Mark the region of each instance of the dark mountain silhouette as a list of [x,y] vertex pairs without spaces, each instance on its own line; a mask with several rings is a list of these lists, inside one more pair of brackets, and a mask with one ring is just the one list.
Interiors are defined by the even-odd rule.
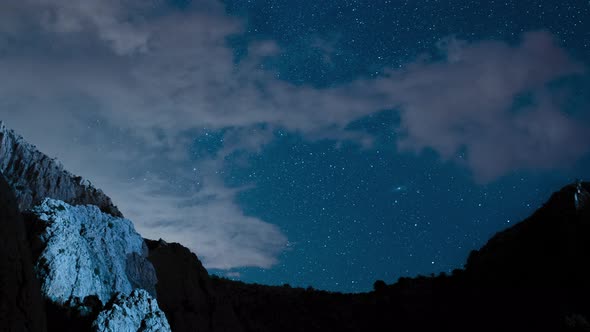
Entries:
[[[574,199],[576,191],[576,185],[569,185],[552,195],[550,199],[530,217],[510,228],[500,232],[490,239],[484,247],[471,253],[466,264],[466,270],[471,278],[486,284],[514,286],[524,286],[528,285],[543,286],[553,285],[561,287],[568,286],[577,287],[588,285],[590,278],[590,266],[581,263],[590,256],[590,228],[589,209],[576,209]],[[588,187],[588,183],[584,183],[582,187]]]
[[13,192],[3,177],[0,173],[0,331],[46,331],[46,320],[43,308],[43,300],[38,282],[34,276],[30,250],[27,242],[24,223],[17,207],[17,202]]
[[[480,249],[471,253],[464,268],[455,270],[452,274],[426,277],[402,278],[390,285],[376,280],[373,292],[358,294],[331,293],[319,290],[243,283],[209,275],[195,254],[180,244],[141,239],[128,220],[124,220],[107,195],[67,172],[57,163],[0,124],[0,331],[116,331],[118,326],[136,326],[138,330],[160,329],[178,331],[242,332],[311,331],[590,331],[590,210],[588,200],[589,183],[571,184],[553,194],[547,202],[530,217],[493,237]],[[51,270],[60,271],[59,261],[83,261],[71,271],[77,276],[73,284],[79,297],[70,296],[63,305],[49,298],[56,289],[46,287],[49,281],[68,286],[68,276],[51,280]],[[121,248],[133,245],[135,253],[127,258],[113,251],[110,256],[102,254],[97,247],[106,240]],[[47,234],[48,227],[58,231],[60,223],[73,215],[77,223],[67,223],[69,227],[82,227],[65,238],[71,242],[59,242],[61,234]],[[157,278],[155,297],[142,289],[150,288],[134,281],[147,279],[152,286],[154,270]],[[111,296],[108,284],[113,278],[117,285],[130,293]],[[95,234],[111,234],[99,240]],[[104,304],[100,297],[111,300]],[[38,271],[34,266],[49,270]]]
[[135,231],[131,221],[124,219],[109,197],[82,178],[66,171],[60,163],[39,151],[0,121],[0,246],[0,331],[116,331],[135,327],[148,331],[170,331],[164,312],[159,309],[155,295],[156,274],[152,264],[147,260],[148,250],[146,243]]
[[382,281],[375,282],[375,291],[364,294],[338,294],[311,290],[252,285],[213,277],[214,290],[226,301],[230,301],[246,331],[428,331],[432,330],[451,331],[589,331],[590,303],[590,267],[587,260],[590,255],[590,209],[576,209],[574,205],[575,185],[570,185],[553,194],[545,205],[524,221],[496,235],[480,250],[472,252],[464,269],[455,270],[453,274],[430,277],[402,278],[396,283],[388,286]]
[[159,305],[166,314],[173,331],[208,331],[231,332],[242,332],[241,326],[228,302],[222,302],[215,293],[207,271],[202,265],[197,256],[188,249],[177,243],[169,244],[162,240],[158,241],[146,240],[149,250],[149,259],[155,267],[158,280],[157,287],[157,296]]

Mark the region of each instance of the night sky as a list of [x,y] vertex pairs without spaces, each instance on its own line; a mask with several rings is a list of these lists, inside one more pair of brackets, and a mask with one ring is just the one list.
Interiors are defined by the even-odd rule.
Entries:
[[306,287],[345,292],[369,291],[377,278],[392,284],[400,277],[445,272],[462,267],[470,251],[479,248],[495,233],[530,215],[555,191],[578,178],[590,179],[590,4],[586,1],[308,1],[180,0],[156,1],[118,0],[66,2],[55,0],[6,1],[0,4],[0,108],[0,119],[74,172],[89,179],[109,195],[145,237],[181,243],[191,248],[214,274],[248,282]]

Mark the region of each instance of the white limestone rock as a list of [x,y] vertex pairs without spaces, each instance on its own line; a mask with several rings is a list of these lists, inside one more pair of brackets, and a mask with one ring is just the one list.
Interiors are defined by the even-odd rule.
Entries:
[[101,210],[115,216],[122,216],[121,212],[113,204],[110,198],[100,190],[96,188],[88,181],[65,170],[61,163],[39,151],[35,146],[25,141],[22,137],[6,127],[0,120],[0,171],[4,176],[13,189],[17,198],[19,209],[23,211],[31,208],[41,203],[44,198],[52,198],[62,200],[70,204],[89,204],[98,206]]
[[145,290],[137,289],[127,296],[119,294],[110,307],[100,313],[93,324],[93,329],[97,332],[135,332],[139,331],[146,332],[165,332],[171,330],[165,315],[159,308],[156,300],[149,295]]
[[135,230],[131,221],[101,212],[97,206],[72,206],[62,201],[51,199],[45,199],[42,204],[31,210],[45,227],[40,239],[45,246],[36,264],[37,273],[42,284],[42,291],[47,298],[60,305],[78,308],[82,313],[86,308],[82,304],[87,298],[96,296],[103,306],[119,293],[127,295],[137,288],[142,288],[155,295],[156,274],[152,265],[147,259],[147,247],[143,239]]

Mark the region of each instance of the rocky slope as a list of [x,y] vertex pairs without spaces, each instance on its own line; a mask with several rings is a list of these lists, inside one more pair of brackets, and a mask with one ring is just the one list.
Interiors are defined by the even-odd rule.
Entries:
[[0,331],[46,331],[46,322],[42,298],[39,285],[33,274],[33,266],[30,256],[30,250],[27,243],[24,224],[20,214],[17,208],[16,199],[11,189],[0,173]]
[[0,120],[0,171],[13,188],[18,202],[18,206],[21,211],[31,208],[41,203],[44,198],[58,199],[74,205],[81,204],[95,205],[105,212],[115,216],[123,216],[110,199],[100,190],[95,188],[87,181],[66,171],[60,163],[37,150],[35,146],[28,143],[20,136],[8,128]]
[[46,301],[49,319],[49,331],[170,331],[165,314],[158,308],[155,287],[157,281],[154,267],[147,259],[148,249],[143,239],[135,230],[131,221],[104,213],[95,206],[89,205],[72,206],[62,201],[46,198],[40,205],[33,208],[26,215],[29,228],[29,237],[35,262],[35,271],[41,282],[41,292]]
[[42,290],[45,297],[62,306],[74,307],[81,306],[87,297],[96,297],[104,305],[118,293],[129,294],[133,289],[140,288],[145,289],[155,296],[156,275],[153,266],[147,259],[147,247],[143,239],[134,229],[131,221],[106,214],[94,206],[72,206],[59,200],[46,199],[31,211],[36,218],[36,228],[41,232],[37,235],[43,249],[36,263],[37,272],[42,282]]
[[[121,307],[141,325],[141,329],[164,331],[169,330],[165,315],[157,308],[155,285],[157,281],[154,267],[147,259],[147,246],[130,221],[123,218],[109,197],[86,181],[64,170],[60,163],[48,157],[0,122],[0,226],[0,248],[3,258],[0,262],[0,331],[84,331],[107,330],[114,326],[115,330],[124,330],[133,323],[116,315]],[[101,322],[91,325],[100,316]]]
[[[142,237],[134,230],[132,222],[124,218],[107,196],[88,182],[64,170],[61,164],[43,154],[0,122],[0,172],[1,182],[0,219],[0,249],[4,259],[0,261],[0,331],[106,331],[113,327],[119,331],[140,323],[138,329],[166,331],[167,324],[166,317],[157,307],[155,285],[157,281],[154,267],[147,259],[147,247]],[[125,308],[123,314],[135,319],[133,325],[127,318],[121,319],[119,308]]]
[[146,332],[166,332],[171,330],[164,313],[159,309],[157,301],[150,296],[145,290],[137,289],[128,295],[119,294],[109,306],[99,314],[93,325],[93,329],[97,332],[133,332],[137,331]]

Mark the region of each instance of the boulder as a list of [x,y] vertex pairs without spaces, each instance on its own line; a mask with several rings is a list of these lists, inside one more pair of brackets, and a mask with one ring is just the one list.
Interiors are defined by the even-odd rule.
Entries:
[[103,311],[99,314],[93,325],[94,331],[99,332],[166,332],[171,330],[165,315],[159,308],[156,300],[149,295],[145,290],[137,289],[127,296],[122,294],[117,295],[113,302]]
[[119,293],[126,295],[138,288],[144,289],[155,296],[155,285],[157,281],[154,268],[147,258],[147,247],[143,239],[135,230],[131,221],[101,212],[98,207],[89,205],[83,206],[73,206],[55,199],[45,199],[42,204],[32,209],[37,227],[32,227],[41,231],[37,236],[42,248],[36,263],[37,274],[42,284],[42,292],[52,302],[62,306],[79,308],[80,311],[91,310],[87,303],[95,303],[94,299],[100,301],[99,306],[104,305]]

